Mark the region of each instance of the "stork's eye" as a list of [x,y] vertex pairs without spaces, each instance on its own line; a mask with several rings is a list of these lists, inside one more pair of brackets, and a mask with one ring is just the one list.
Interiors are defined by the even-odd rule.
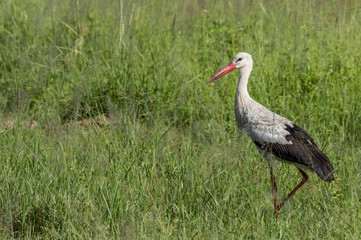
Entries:
[[243,58],[238,58],[240,59],[237,59],[236,63],[237,61],[237,63],[241,61]]

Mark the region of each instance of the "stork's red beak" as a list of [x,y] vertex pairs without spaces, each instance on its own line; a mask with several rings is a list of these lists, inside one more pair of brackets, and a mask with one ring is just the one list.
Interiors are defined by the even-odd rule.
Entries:
[[220,78],[230,72],[236,69],[236,65],[232,62],[230,63],[216,74],[205,83],[209,83],[215,80]]

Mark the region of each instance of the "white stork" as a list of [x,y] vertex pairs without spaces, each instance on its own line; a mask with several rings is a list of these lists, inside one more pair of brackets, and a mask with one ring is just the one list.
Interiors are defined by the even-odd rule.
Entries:
[[[248,80],[253,67],[252,55],[242,52],[237,54],[229,64],[206,82],[211,82],[219,78],[236,69],[240,69],[240,75],[237,88],[234,107],[236,123],[239,131],[244,129],[250,137],[263,157],[267,160],[270,170],[273,194],[274,198],[274,209],[275,217],[278,218],[278,212],[287,200],[308,180],[308,176],[304,170],[309,170],[316,173],[322,180],[329,182],[334,180],[333,174],[334,170],[329,159],[317,146],[309,134],[303,129],[291,121],[271,111],[254,100],[249,95],[247,88]],[[299,170],[303,177],[301,181],[283,200],[278,206],[277,201],[277,187],[272,168],[272,163],[273,159],[283,162],[293,164]]]

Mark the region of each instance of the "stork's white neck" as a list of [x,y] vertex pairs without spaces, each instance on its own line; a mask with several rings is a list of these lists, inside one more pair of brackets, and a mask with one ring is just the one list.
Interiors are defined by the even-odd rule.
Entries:
[[252,65],[248,65],[250,66],[246,66],[240,69],[240,75],[237,89],[237,93],[236,93],[238,100],[244,103],[248,102],[252,99],[251,98],[249,95],[247,88],[248,80],[250,76],[252,69]]

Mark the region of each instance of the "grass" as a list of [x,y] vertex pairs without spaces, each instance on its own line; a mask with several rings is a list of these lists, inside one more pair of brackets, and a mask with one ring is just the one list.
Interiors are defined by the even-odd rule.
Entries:
[[[359,93],[361,89],[361,4],[357,1],[217,1],[59,1],[39,0],[29,3],[11,0],[0,2],[0,238],[39,239],[168,239],[359,239],[361,232],[361,149],[361,97]],[[308,130],[323,151],[329,156],[336,171],[336,181],[328,185],[312,174],[310,180],[282,209],[278,221],[274,220],[270,179],[267,166],[247,136],[239,137],[234,124],[233,103],[238,74],[233,72],[214,84],[206,85],[205,81],[226,64],[241,50],[253,54],[254,68],[249,84],[251,97],[272,110],[291,119]],[[280,164],[275,171],[280,194],[284,195],[302,178],[294,167]]]

